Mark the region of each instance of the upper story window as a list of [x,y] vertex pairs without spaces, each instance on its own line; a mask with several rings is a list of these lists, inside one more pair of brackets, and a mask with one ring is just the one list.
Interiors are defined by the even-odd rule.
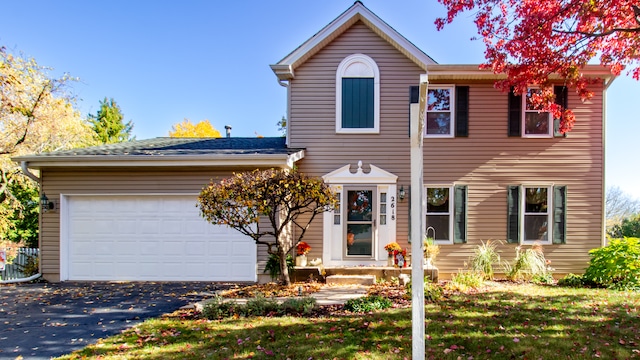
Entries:
[[336,133],[379,133],[380,112],[379,107],[379,69],[373,59],[363,54],[354,54],[347,57],[339,64],[336,74]]
[[434,137],[453,137],[455,133],[455,121],[454,117],[455,111],[454,86],[430,85],[427,92],[427,110],[425,126],[425,136]]
[[[532,102],[532,98],[540,94],[541,90],[533,87],[527,90],[526,97],[515,93],[512,88],[508,95],[508,136],[513,137],[536,138],[564,137],[567,135],[560,132],[560,119],[553,119],[552,114],[548,112],[540,112]],[[554,85],[555,103],[566,109],[568,108],[568,90],[566,86]]]
[[553,121],[551,113],[547,112],[541,112],[539,107],[534,105],[531,101],[533,97],[540,95],[541,90],[536,88],[529,88],[525,96],[522,97],[522,137],[552,137]]

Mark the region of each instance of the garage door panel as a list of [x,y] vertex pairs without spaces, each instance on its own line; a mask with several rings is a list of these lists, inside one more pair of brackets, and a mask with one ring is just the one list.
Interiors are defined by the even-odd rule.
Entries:
[[209,250],[209,254],[213,255],[214,256],[228,256],[229,253],[230,255],[230,250],[231,246],[228,242],[216,241],[211,241],[208,246]]
[[204,256],[205,253],[206,255],[206,250],[207,246],[205,241],[188,241],[190,242],[186,242],[185,251],[186,255],[198,257],[199,256]]
[[183,224],[181,221],[177,220],[165,220],[167,221],[163,221],[161,225],[161,229],[162,233],[167,234],[181,234],[183,231]]
[[257,250],[253,240],[232,229],[207,223],[199,214],[194,196],[70,196],[67,200],[69,218],[63,220],[67,225],[68,260],[66,265],[69,280],[110,280],[189,281],[256,281],[255,269]]
[[121,220],[123,221],[118,221],[117,226],[115,230],[116,233],[122,235],[131,235],[136,234],[137,222],[134,220]]

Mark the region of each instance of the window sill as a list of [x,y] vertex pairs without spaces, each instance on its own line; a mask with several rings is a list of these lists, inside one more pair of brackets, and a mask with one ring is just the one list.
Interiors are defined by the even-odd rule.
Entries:
[[336,129],[336,133],[339,134],[379,134],[379,130],[374,128],[370,129],[353,129],[349,128],[345,129],[341,128],[342,129]]

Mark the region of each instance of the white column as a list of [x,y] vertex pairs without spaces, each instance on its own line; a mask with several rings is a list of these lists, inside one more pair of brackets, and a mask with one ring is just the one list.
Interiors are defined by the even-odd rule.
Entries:
[[424,275],[423,254],[424,220],[422,212],[423,204],[423,137],[427,96],[428,78],[426,74],[420,76],[419,97],[419,110],[417,116],[412,113],[410,128],[411,187],[410,195],[411,199],[411,227],[410,231],[412,263],[412,360],[424,360],[425,354],[425,324]]

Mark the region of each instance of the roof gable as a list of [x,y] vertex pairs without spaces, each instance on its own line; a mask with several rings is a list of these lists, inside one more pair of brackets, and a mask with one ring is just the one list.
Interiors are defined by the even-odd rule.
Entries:
[[360,20],[375,33],[393,46],[419,66],[426,71],[428,65],[435,65],[435,61],[367,8],[360,1],[356,1],[352,6],[313,36],[276,64],[270,65],[279,80],[289,80],[295,77],[294,73],[295,69],[314,55]]

